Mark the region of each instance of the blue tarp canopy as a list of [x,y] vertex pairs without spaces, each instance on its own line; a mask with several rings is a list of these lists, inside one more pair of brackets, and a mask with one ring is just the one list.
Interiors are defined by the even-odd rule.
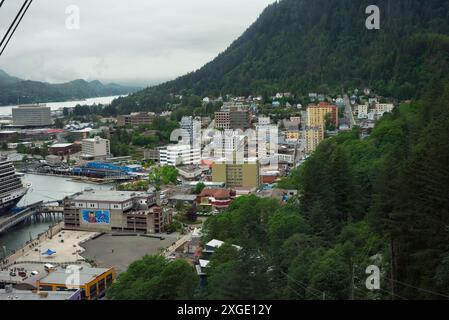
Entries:
[[48,250],[42,253],[42,255],[46,255],[50,256],[56,254],[56,251],[54,251],[50,249],[48,249]]

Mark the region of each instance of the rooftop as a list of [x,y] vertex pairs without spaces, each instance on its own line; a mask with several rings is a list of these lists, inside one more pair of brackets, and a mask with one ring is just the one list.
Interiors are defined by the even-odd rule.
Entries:
[[59,291],[51,292],[45,291],[37,292],[21,290],[16,290],[14,289],[10,292],[4,289],[0,289],[0,301],[13,300],[24,300],[28,301],[33,300],[67,300],[71,298],[75,293],[70,291]]
[[17,108],[46,108],[50,109],[50,107],[48,107],[44,104],[25,104],[17,106]]
[[73,145],[72,143],[56,143],[58,144],[51,145],[50,148],[65,148],[69,147]]
[[85,191],[79,194],[76,194],[71,197],[72,200],[77,201],[97,201],[118,202],[123,202],[131,200],[137,197],[146,197],[149,195],[147,192],[125,191],[101,190],[88,190],[90,191]]
[[183,201],[195,201],[197,197],[196,195],[180,194],[179,195],[175,195],[171,197],[170,196],[170,201],[171,200],[178,201],[176,200]]
[[208,188],[203,189],[203,190],[199,196],[202,197],[213,197],[219,199],[226,199],[231,197],[232,195],[232,191],[227,189],[220,189]]
[[[94,280],[99,276],[109,271],[111,269],[103,268],[93,268],[85,266],[72,265],[67,267],[67,269],[63,269],[62,267],[58,267],[55,271],[51,272],[45,277],[40,280],[40,284],[66,284],[69,277],[74,280],[68,284],[75,286],[81,286],[86,284]],[[79,277],[72,276],[79,271]]]
[[[214,239],[210,241],[206,244],[206,246],[211,247],[216,249],[221,247],[221,246],[226,243],[220,240]],[[235,245],[231,245],[234,247],[239,250],[243,249],[242,248],[242,247]]]

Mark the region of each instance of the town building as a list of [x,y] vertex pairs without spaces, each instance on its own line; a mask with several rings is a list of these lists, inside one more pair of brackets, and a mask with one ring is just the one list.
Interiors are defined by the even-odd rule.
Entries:
[[299,116],[292,116],[291,118],[290,116],[290,121],[293,122],[298,123],[300,124],[302,120],[303,119]]
[[259,117],[258,120],[258,125],[262,126],[265,125],[269,125],[271,124],[271,120],[270,117]]
[[12,109],[13,124],[17,126],[21,126],[40,127],[52,125],[51,114],[51,108],[44,105],[33,105],[21,105],[17,107]]
[[80,300],[81,290],[71,291],[41,291],[33,290],[35,291],[27,290],[18,290],[14,288],[8,286],[4,289],[0,289],[0,301],[53,301],[76,300]]
[[81,166],[72,169],[72,173],[76,175],[104,179],[111,179],[130,178],[130,176],[139,172],[143,169],[140,165],[135,165],[121,166],[110,163],[102,162],[96,162],[90,161]]
[[96,136],[95,138],[89,139],[82,139],[82,158],[89,160],[96,160],[94,161],[100,160],[104,161],[111,156],[110,149],[110,141],[106,139],[102,139],[101,137]]
[[164,212],[158,204],[160,202],[158,193],[144,192],[118,191],[94,190],[88,190],[74,195],[64,199],[64,227],[70,229],[97,232],[101,232],[122,231],[153,234],[163,232],[166,226],[171,222],[171,217],[169,213]]
[[215,112],[215,128],[223,130],[230,129],[231,126],[230,121],[230,112],[228,111],[217,111],[219,112]]
[[338,107],[324,102],[322,102],[316,105],[310,105],[307,109],[307,125],[312,127],[317,126],[321,126],[326,124],[326,117],[330,114],[330,119],[333,126],[337,128],[339,127]]
[[300,130],[288,130],[284,132],[285,138],[286,140],[291,141],[299,141],[301,138],[301,134]]
[[168,202],[171,206],[175,207],[179,204],[181,204],[184,206],[195,206],[197,197],[196,195],[188,194],[174,194],[176,195],[172,195],[168,200]]
[[231,204],[234,199],[236,195],[235,191],[228,189],[221,189],[205,188],[197,197],[197,203],[198,207],[210,207],[219,210],[223,210],[227,208]]
[[189,145],[170,145],[160,149],[160,164],[163,166],[167,165],[171,166],[186,165],[195,165],[201,163],[201,152],[200,148],[196,148]]
[[186,116],[181,119],[180,124],[180,128],[182,131],[182,144],[187,144],[192,145],[197,144],[199,147],[201,144],[201,121],[199,121],[195,119],[191,116]]
[[124,115],[118,116],[117,121],[117,127],[134,126],[147,125],[152,124],[154,117],[154,115],[150,113],[140,112],[136,112],[138,113],[132,113],[128,115]]
[[226,110],[222,110],[215,113],[215,127],[218,129],[229,129],[236,130],[238,129],[245,130],[251,127],[251,116],[249,110],[234,106]]
[[82,148],[81,144],[69,143],[58,143],[51,145],[48,149],[49,153],[52,155],[65,156],[73,154],[80,152]]
[[45,277],[37,281],[37,286],[39,290],[51,292],[60,292],[81,290],[80,295],[80,300],[95,300],[104,296],[107,289],[111,287],[116,276],[114,268],[94,268],[82,265],[70,265],[65,268],[61,267],[57,267],[54,271],[50,271]]
[[305,152],[306,154],[310,154],[314,152],[318,146],[324,139],[324,127],[322,126],[315,126],[313,127],[307,127],[305,130]]
[[208,166],[190,165],[187,165],[183,166],[178,166],[177,169],[180,176],[189,181],[195,180],[201,177],[204,173],[209,171],[209,167]]
[[158,149],[145,149],[144,152],[144,160],[149,160],[158,163],[160,162],[160,150]]
[[390,113],[393,111],[394,107],[394,105],[392,104],[385,104],[377,103],[374,110],[381,118],[384,114],[385,113]]
[[362,105],[358,105],[357,108],[357,113],[358,119],[364,119],[368,118],[369,109],[369,105],[368,104],[364,104]]
[[51,166],[56,166],[60,165],[63,161],[63,158],[61,156],[55,155],[47,155],[45,159],[46,163]]
[[238,163],[234,161],[230,163],[224,162],[217,162],[213,164],[212,169],[212,181],[217,182],[225,182],[228,188],[242,188],[257,189],[261,186],[260,165],[258,159],[242,159],[242,163]]
[[220,131],[215,132],[212,143],[213,151],[213,158],[216,159],[226,158],[227,159],[233,159],[234,155],[237,154],[241,157],[244,157],[245,147],[246,144],[245,141],[246,136],[232,130],[225,130],[224,132]]

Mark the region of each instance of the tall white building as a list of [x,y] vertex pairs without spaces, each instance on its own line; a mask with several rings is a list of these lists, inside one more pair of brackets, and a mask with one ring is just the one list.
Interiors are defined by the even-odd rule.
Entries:
[[181,119],[180,126],[181,130],[183,131],[182,136],[182,140],[181,144],[188,144],[198,146],[200,146],[201,142],[200,140],[201,138],[201,121],[195,119],[191,116],[186,116]]
[[199,164],[201,161],[201,148],[195,148],[189,145],[184,145],[170,145],[164,148],[160,148],[160,164],[163,166],[167,165],[170,166],[186,165]]
[[111,156],[110,149],[110,141],[97,136],[91,139],[86,139],[82,140],[82,158],[91,158],[94,160],[104,160]]
[[52,125],[51,114],[51,108],[44,105],[21,105],[12,109],[13,123],[14,125],[25,126],[45,126]]

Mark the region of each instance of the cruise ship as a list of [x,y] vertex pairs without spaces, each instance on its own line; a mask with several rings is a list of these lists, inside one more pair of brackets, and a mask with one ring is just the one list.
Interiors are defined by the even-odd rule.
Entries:
[[24,186],[20,175],[15,172],[15,169],[12,163],[4,159],[0,159],[0,215],[10,212],[25,195],[28,191],[28,187]]

